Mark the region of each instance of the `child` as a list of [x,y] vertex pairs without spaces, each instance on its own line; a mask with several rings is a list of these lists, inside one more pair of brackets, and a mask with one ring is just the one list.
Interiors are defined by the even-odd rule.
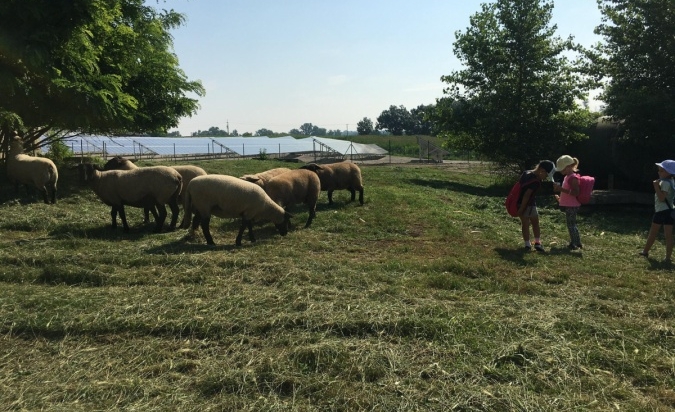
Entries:
[[554,192],[561,194],[555,196],[564,212],[565,210],[567,227],[570,238],[570,242],[568,246],[569,250],[576,250],[582,248],[580,237],[576,222],[577,215],[581,205],[576,196],[579,194],[579,179],[578,170],[579,160],[568,155],[564,155],[556,160],[556,171],[562,173],[564,177],[562,185],[554,184]]
[[675,174],[675,160],[664,160],[662,163],[656,163],[659,179],[653,180],[653,185],[655,192],[655,211],[647,240],[643,250],[639,253],[641,256],[648,257],[649,252],[654,243],[661,226],[664,225],[664,233],[666,241],[666,252],[665,261],[670,262],[673,248],[673,219],[671,215],[671,209],[673,205],[673,200],[675,196],[675,181],[672,179]]
[[519,207],[518,211],[518,215],[521,221],[521,229],[526,251],[530,251],[532,247],[530,240],[530,225],[532,226],[532,230],[535,240],[534,247],[536,251],[543,252],[544,250],[541,244],[540,234],[539,217],[536,205],[535,194],[541,185],[542,181],[551,175],[554,169],[554,163],[548,160],[544,160],[539,162],[535,169],[526,171],[520,176],[521,191],[518,203]]

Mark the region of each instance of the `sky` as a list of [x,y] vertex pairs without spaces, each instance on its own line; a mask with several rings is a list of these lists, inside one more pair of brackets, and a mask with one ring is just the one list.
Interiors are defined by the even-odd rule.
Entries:
[[[378,116],[392,105],[405,107],[410,110],[421,105],[435,104],[446,85],[439,78],[463,68],[453,52],[456,31],[465,32],[470,25],[470,17],[480,11],[485,0],[161,0],[147,0],[147,4],[160,9],[174,10],[185,15],[185,24],[172,31],[174,47],[180,66],[189,80],[200,80],[206,91],[204,97],[198,97],[200,107],[195,115],[181,119],[177,130],[184,136],[213,127],[243,133],[253,133],[264,128],[279,133],[285,133],[306,123],[330,130],[354,131],[358,122],[367,117],[376,125]],[[595,0],[556,0],[551,24],[557,24],[557,36],[564,38],[572,35],[577,43],[588,47],[602,39],[592,32],[602,19]]]

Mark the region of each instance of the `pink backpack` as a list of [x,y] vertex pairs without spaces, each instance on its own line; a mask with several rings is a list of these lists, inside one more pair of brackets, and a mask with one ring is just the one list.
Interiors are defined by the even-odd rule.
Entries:
[[584,176],[577,174],[577,177],[579,181],[579,193],[577,196],[577,200],[582,204],[586,204],[590,202],[592,192],[595,180],[594,176]]

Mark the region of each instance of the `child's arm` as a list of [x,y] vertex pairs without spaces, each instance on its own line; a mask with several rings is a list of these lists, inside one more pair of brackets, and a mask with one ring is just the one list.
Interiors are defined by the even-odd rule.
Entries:
[[518,211],[518,215],[520,216],[524,213],[526,208],[533,193],[533,189],[527,189],[524,194]]
[[657,179],[653,181],[653,186],[657,197],[661,202],[665,201],[667,193],[661,189],[661,179]]

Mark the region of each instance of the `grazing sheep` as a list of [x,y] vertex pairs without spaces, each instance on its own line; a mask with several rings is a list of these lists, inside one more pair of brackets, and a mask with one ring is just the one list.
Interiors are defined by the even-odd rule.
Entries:
[[[263,188],[270,198],[282,207],[286,208],[294,204],[303,203],[307,205],[309,210],[309,217],[304,227],[309,227],[316,214],[316,205],[321,188],[320,180],[317,174],[311,170],[297,169],[278,175],[267,181]],[[252,183],[258,183],[258,180]]]
[[359,190],[359,200],[360,204],[364,204],[363,193],[364,189],[362,179],[360,168],[356,164],[347,162],[337,163],[322,165],[311,163],[301,167],[301,169],[306,169],[314,171],[320,179],[322,191],[327,191],[329,204],[333,204],[332,197],[333,190],[341,190],[345,189],[351,191],[351,201],[355,201],[355,191]]
[[255,183],[261,187],[265,188],[264,187],[267,182],[274,177],[287,172],[292,169],[286,168],[274,168],[266,171],[255,174],[249,174],[241,176],[241,179],[251,182]]
[[[182,187],[177,200],[179,204],[182,203],[182,196],[183,192],[191,180],[195,177],[205,175],[208,173],[200,167],[192,165],[177,165],[175,166],[169,166],[177,171],[182,176]],[[108,161],[104,166],[104,170],[131,170],[139,168],[133,162],[120,156],[115,156]],[[145,223],[149,222],[149,214],[151,211],[156,221],[158,216],[156,211],[154,208],[146,209],[144,211],[144,221]],[[189,224],[189,220],[185,221],[185,217],[180,226]]]
[[56,203],[56,198],[58,175],[58,171],[56,166],[50,159],[30,156],[23,153],[23,145],[21,139],[17,137],[11,139],[7,163],[7,174],[10,182],[14,184],[18,194],[19,183],[24,184],[27,190],[29,185],[33,186],[43,193],[44,203]]
[[172,214],[170,229],[175,229],[179,211],[177,202],[177,198],[182,186],[182,179],[180,174],[172,168],[161,166],[139,168],[132,170],[121,170],[99,171],[91,164],[80,164],[83,181],[88,182],[98,197],[106,204],[111,206],[112,228],[117,228],[116,216],[119,212],[125,232],[129,231],[124,208],[125,205],[142,208],[156,208],[158,212],[155,231],[161,232],[167,215],[166,204],[171,208]]
[[270,198],[263,189],[256,185],[236,177],[224,175],[207,175],[194,178],[185,190],[184,201],[184,214],[189,217],[194,211],[194,217],[188,236],[192,238],[196,229],[200,224],[208,245],[214,245],[213,239],[210,233],[209,224],[212,215],[224,218],[235,218],[242,217],[241,226],[236,239],[236,245],[241,246],[243,232],[247,227],[250,241],[256,242],[252,231],[252,221],[269,220],[273,222],[282,236],[287,234],[289,220],[292,216]]

